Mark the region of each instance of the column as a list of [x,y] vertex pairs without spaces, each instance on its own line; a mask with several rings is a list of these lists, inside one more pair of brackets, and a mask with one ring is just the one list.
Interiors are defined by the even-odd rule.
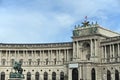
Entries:
[[8,61],[8,57],[9,57],[6,49],[6,58]]
[[27,63],[26,61],[28,61],[26,59],[27,55],[26,57],[27,50],[25,50],[24,56],[25,54],[24,59],[25,60],[23,60],[25,64],[24,65],[28,64]]
[[50,62],[52,62],[52,54],[53,54],[51,49],[50,54]]
[[96,58],[96,51],[97,53],[96,48],[96,39],[94,39],[95,45],[94,54]]
[[101,58],[102,56],[101,60],[103,63],[104,55],[104,46],[102,46],[102,51]]
[[76,43],[77,47],[76,45],[77,52],[76,56],[77,55],[76,57],[78,58],[79,57],[79,53],[78,50],[79,52],[78,42],[78,40]]
[[76,58],[76,46],[74,41],[73,44],[73,58]]
[[[39,50],[39,53],[40,57],[39,55],[40,61],[40,65],[42,65],[41,62],[42,61],[41,56],[41,50]],[[37,51],[36,53],[36,58],[37,56]]]
[[95,38],[94,40],[95,44],[95,49],[94,54],[96,57],[98,52],[97,51],[97,43]]
[[106,44],[105,46],[105,62],[107,61],[107,57],[106,48]]
[[48,50],[48,60],[50,62],[48,62],[50,66],[51,58],[51,50]]
[[41,65],[43,65],[43,53],[41,49],[40,51],[41,55],[40,59],[41,57]]
[[[43,65],[44,65],[45,60],[46,62],[45,58],[45,54],[43,49],[42,53]],[[45,62],[45,64],[46,64],[46,63]]]
[[60,56],[59,58],[60,54],[60,50],[58,50],[58,64],[60,64]]
[[119,49],[119,42],[118,44],[118,61],[120,61],[120,57],[119,59],[120,56]]
[[93,42],[91,38],[90,42],[91,40],[91,55],[93,58]]
[[34,54],[34,50],[32,50],[32,64],[35,65],[36,58],[33,57],[35,57]]
[[21,58],[20,51],[22,50],[18,50],[17,53],[17,61],[20,56]]
[[112,61],[112,50],[111,45],[109,45],[110,47],[110,61]]
[[0,51],[0,66],[1,64],[1,59],[2,55],[1,57],[2,51],[1,49]]
[[115,80],[115,72],[111,72],[111,80]]
[[57,63],[55,64],[58,64],[58,50],[56,50],[56,59]]
[[15,54],[15,59],[17,59],[16,52],[18,50],[14,50]]
[[119,49],[119,42],[118,45],[118,56],[120,56]]
[[115,57],[114,48],[114,44],[112,45],[113,47],[112,46],[113,50],[113,55],[112,53],[113,57],[113,61],[115,61]]
[[8,50],[9,58],[10,59],[6,60],[6,64],[9,65],[10,65],[11,61],[11,57],[10,50]]
[[64,48],[64,60],[67,61],[67,59],[66,50]]
[[66,54],[67,58],[66,56],[68,62],[69,60],[69,56],[68,49],[66,50]]
[[68,76],[68,80],[72,80],[72,69],[69,68]]

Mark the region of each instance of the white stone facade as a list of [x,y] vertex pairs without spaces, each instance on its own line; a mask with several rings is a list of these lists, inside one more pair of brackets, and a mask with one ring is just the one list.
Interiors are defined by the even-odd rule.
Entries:
[[119,80],[120,64],[120,38],[120,34],[111,31],[103,28],[101,27],[97,24],[89,24],[91,25],[80,27],[81,26],[76,27],[73,31],[72,42],[55,43],[37,44],[15,44],[1,43],[0,46],[0,75],[1,80],[8,80],[10,72],[13,72],[12,66],[14,63],[14,61],[22,61],[23,73],[25,77],[25,79],[23,80]]

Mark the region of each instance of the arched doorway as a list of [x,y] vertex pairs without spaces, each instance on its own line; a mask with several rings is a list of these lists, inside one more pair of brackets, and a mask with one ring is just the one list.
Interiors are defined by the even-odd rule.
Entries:
[[39,80],[39,72],[36,72],[35,75],[35,80]]
[[115,70],[115,80],[119,80],[119,74],[118,70]]
[[96,73],[94,68],[92,68],[91,73],[91,80],[96,80]]
[[46,72],[44,72],[44,80],[48,80],[48,73]]
[[27,80],[31,80],[31,73],[29,71],[27,74]]
[[61,72],[60,75],[60,80],[64,80],[64,72]]
[[1,72],[1,80],[5,80],[5,72]]
[[75,67],[72,71],[72,80],[78,80],[78,69],[76,68]]
[[107,80],[111,80],[111,73],[108,69],[107,72]]
[[52,74],[52,80],[56,80],[56,73],[54,71]]

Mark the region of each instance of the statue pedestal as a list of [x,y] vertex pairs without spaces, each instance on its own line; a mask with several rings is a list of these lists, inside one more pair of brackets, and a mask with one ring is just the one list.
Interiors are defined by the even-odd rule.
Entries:
[[24,79],[18,78],[10,78],[7,80],[22,80]]

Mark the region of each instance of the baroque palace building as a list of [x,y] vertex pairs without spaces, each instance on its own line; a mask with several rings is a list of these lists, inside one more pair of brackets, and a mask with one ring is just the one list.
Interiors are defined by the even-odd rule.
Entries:
[[24,80],[120,80],[119,75],[120,77],[120,34],[107,29],[103,28],[99,25],[96,23],[89,23],[88,21],[84,21],[80,27],[80,25],[76,26],[75,27],[73,31],[72,41],[70,42],[56,43],[50,43],[42,44],[44,43],[38,44],[18,44],[0,43],[0,80],[8,80],[9,76],[10,73],[14,71],[11,66],[14,64],[14,61],[19,61],[22,63],[23,71],[25,78]]

